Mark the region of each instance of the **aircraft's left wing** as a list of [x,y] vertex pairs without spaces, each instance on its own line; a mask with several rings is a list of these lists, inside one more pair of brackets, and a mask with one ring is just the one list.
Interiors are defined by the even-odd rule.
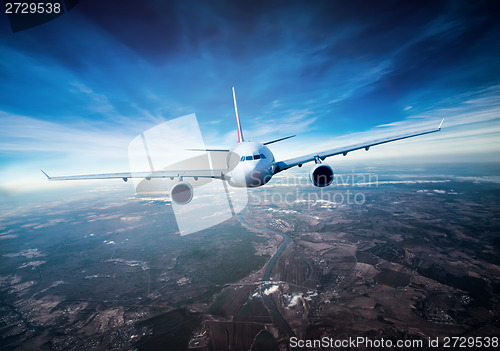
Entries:
[[224,179],[224,174],[223,170],[196,170],[174,171],[169,170],[167,171],[132,172],[115,173],[95,174],[65,176],[52,177],[42,170],[49,181],[72,180],[108,179],[122,179],[126,182],[130,178],[144,178],[148,179],[155,178],[169,178],[173,179],[176,178],[180,179],[188,177],[193,178],[205,178]]
[[276,162],[276,167],[274,173],[275,174],[295,166],[300,166],[305,163],[318,159],[323,160],[328,157],[341,154],[345,156],[350,152],[355,150],[364,149],[368,151],[370,147],[377,145],[408,138],[440,131],[444,118],[437,128],[422,130],[400,135],[370,141],[346,146],[306,155],[278,162]]

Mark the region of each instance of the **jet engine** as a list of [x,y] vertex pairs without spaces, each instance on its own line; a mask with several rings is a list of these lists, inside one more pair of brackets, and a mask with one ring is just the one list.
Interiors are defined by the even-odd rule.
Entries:
[[330,185],[334,178],[334,173],[332,169],[329,165],[320,163],[315,165],[309,172],[309,177],[314,186],[320,187],[324,187]]
[[193,188],[189,183],[183,182],[179,182],[172,187],[171,192],[171,200],[175,203],[180,205],[184,205],[189,203],[192,200],[193,196]]

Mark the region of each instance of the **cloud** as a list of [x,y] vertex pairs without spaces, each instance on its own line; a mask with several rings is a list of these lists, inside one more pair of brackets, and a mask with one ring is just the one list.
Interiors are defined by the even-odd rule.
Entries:
[[402,132],[418,127],[434,126],[445,116],[442,133],[374,148],[367,153],[354,153],[348,157],[392,157],[412,154],[429,155],[493,154],[499,149],[493,141],[498,135],[498,109],[500,57],[500,27],[490,2],[455,3],[435,2],[427,4],[374,2],[366,4],[319,1],[308,3],[300,1],[236,2],[203,3],[124,0],[119,10],[110,2],[95,4],[87,2],[56,21],[16,34],[0,32],[0,112],[0,153],[3,182],[21,173],[38,172],[39,165],[49,165],[59,172],[71,171],[72,164],[82,171],[120,170],[126,164],[126,145],[138,133],[164,121],[191,113],[197,114],[207,146],[230,147],[236,139],[230,86],[236,86],[244,134],[247,139],[264,141],[298,133],[296,138],[272,145],[272,149],[280,159],[356,141]]
[[[438,108],[428,111],[422,115],[413,115],[403,120],[375,126],[366,131],[332,137],[328,137],[326,141],[320,142],[316,139],[310,138],[304,142],[292,141],[287,142],[295,144],[291,147],[287,146],[280,150],[281,159],[298,156],[297,152],[291,150],[301,150],[301,154],[322,150],[326,150],[336,147],[407,133],[412,131],[437,127],[441,119],[446,118],[440,132],[374,147],[368,152],[359,151],[348,154],[349,158],[361,160],[371,158],[384,159],[411,157],[439,159],[443,160],[450,159],[450,154],[453,160],[473,161],[475,153],[478,160],[491,159],[491,155],[500,153],[500,102],[496,99],[498,92],[498,87],[490,87],[454,97],[454,108]],[[330,162],[335,162],[333,157]]]
[[76,157],[79,154],[91,152],[98,153],[102,156],[108,154],[114,155],[119,150],[128,144],[130,136],[125,136],[117,130],[103,130],[84,123],[65,125],[61,123],[51,122],[25,116],[15,115],[0,111],[0,120],[3,126],[0,130],[0,153],[21,152],[32,152],[41,153],[48,152],[60,154],[71,154]]
[[115,109],[104,94],[100,94],[96,93],[90,88],[83,84],[79,82],[70,82],[70,85],[76,88],[69,91],[71,92],[81,93],[85,95],[90,99],[90,103],[88,104],[90,108],[93,112],[98,113],[104,115],[116,115],[117,113]]
[[[25,116],[15,115],[0,111],[0,122],[2,126],[0,130],[0,158],[8,161],[2,162],[0,176],[0,187],[13,189],[30,188],[40,186],[47,187],[46,180],[40,172],[43,168],[52,175],[56,174],[95,173],[102,172],[125,171],[129,170],[127,148],[129,143],[135,135],[135,130],[138,126],[131,127],[126,125],[120,127],[112,126],[104,127],[84,122],[65,124],[58,122],[51,122]],[[146,129],[147,124],[143,124],[142,130]]]
[[249,140],[263,141],[263,138],[272,139],[293,134],[302,133],[306,133],[314,129],[314,122],[316,121],[316,117],[312,117],[313,112],[308,109],[303,109],[299,110],[285,110],[273,119],[266,119],[257,123],[253,123],[252,127],[244,130],[245,137],[248,136]]

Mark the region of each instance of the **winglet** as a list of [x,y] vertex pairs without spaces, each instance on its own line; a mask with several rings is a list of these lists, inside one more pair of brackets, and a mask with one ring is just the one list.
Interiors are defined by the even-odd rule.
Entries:
[[440,130],[442,125],[444,121],[444,118],[443,118],[440,123],[440,124],[438,128]]
[[46,176],[48,180],[51,180],[51,178],[47,173],[42,170],[40,171]]
[[238,141],[238,143],[240,143],[244,141],[242,130],[238,113],[237,108],[236,100],[235,95],[235,91],[233,86],[232,88],[233,96],[235,112],[237,125]]

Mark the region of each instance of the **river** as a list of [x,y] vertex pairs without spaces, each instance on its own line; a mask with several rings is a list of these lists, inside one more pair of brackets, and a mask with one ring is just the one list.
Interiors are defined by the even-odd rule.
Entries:
[[[264,272],[262,280],[266,282],[270,281],[270,276],[276,262],[279,257],[280,256],[291,239],[287,234],[280,232],[274,230],[266,227],[262,228],[257,227],[247,222],[243,219],[243,214],[246,212],[247,208],[239,214],[240,222],[245,225],[254,229],[274,233],[282,236],[284,240],[280,245],[276,252],[269,261]],[[266,306],[271,314],[272,317],[276,324],[281,330],[285,331],[289,338],[295,336],[293,331],[281,314],[269,295],[264,294],[265,289],[262,289],[262,285],[264,285],[267,283],[261,283],[261,295]]]

